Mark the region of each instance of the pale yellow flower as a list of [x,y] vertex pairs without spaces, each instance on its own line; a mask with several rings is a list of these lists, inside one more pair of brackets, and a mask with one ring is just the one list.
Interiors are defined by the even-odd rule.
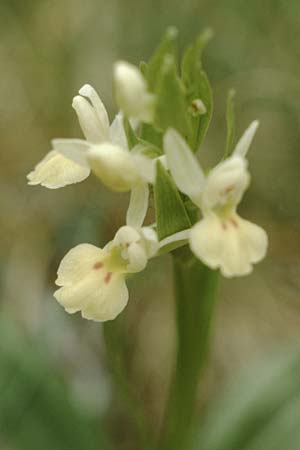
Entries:
[[[78,116],[79,121],[86,140],[76,139],[56,139],[52,141],[53,148],[28,176],[29,184],[34,185],[40,184],[50,189],[54,189],[85,180],[92,170],[108,188],[117,191],[129,191],[143,184],[154,181],[154,161],[133,150],[129,151],[123,124],[123,116],[119,112],[110,126],[107,112],[100,98],[94,89],[89,85],[84,85],[79,91],[79,95],[75,96],[72,104]],[[140,188],[145,192],[145,187]]]
[[60,263],[56,284],[61,287],[54,293],[55,297],[68,313],[75,313],[80,311],[84,318],[97,321],[105,321],[114,319],[125,307],[128,301],[128,290],[126,284],[126,274],[142,271],[146,266],[149,258],[155,255],[158,249],[158,243],[156,233],[149,227],[133,227],[126,225],[118,230],[113,240],[102,249],[90,244],[81,244],[70,250]]
[[258,125],[257,121],[253,122],[239,141],[231,157],[220,163],[205,176],[202,168],[183,138],[175,130],[169,129],[164,138],[164,146],[167,157],[167,164],[178,187],[182,192],[189,196],[194,203],[202,210],[203,218],[192,227],[189,238],[190,246],[195,255],[211,268],[215,269],[219,268],[224,276],[228,277],[246,275],[252,271],[252,265],[262,260],[266,253],[268,242],[266,232],[260,227],[241,218],[236,211],[238,205],[250,182],[250,178],[245,157]]

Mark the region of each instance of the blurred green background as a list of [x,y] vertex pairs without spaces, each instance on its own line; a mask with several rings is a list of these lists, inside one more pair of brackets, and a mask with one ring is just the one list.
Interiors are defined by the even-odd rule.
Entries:
[[[112,63],[119,58],[135,63],[148,59],[168,25],[178,26],[180,49],[184,48],[204,27],[211,26],[215,32],[215,38],[205,51],[204,64],[214,87],[215,115],[201,154],[202,162],[208,166],[222,156],[225,139],[225,107],[227,91],[235,87],[239,135],[251,120],[258,118],[262,124],[249,155],[252,183],[240,209],[243,216],[260,224],[267,230],[270,240],[269,256],[246,278],[222,281],[206,387],[199,392],[199,411],[208,405],[240,368],[247,368],[284,344],[300,342],[300,45],[300,4],[298,0],[188,0],[184,1],[92,0],[0,0],[0,59],[1,63],[0,102],[1,151],[0,180],[1,211],[0,284],[2,324],[0,331],[0,450],[51,449],[96,449],[96,439],[86,437],[97,434],[101,443],[103,427],[122,448],[134,448],[135,438],[121,398],[113,389],[100,326],[64,313],[52,296],[57,267],[64,254],[73,246],[84,241],[102,246],[123,223],[128,199],[127,195],[110,193],[93,176],[83,183],[54,191],[26,185],[26,175],[50,148],[50,139],[54,137],[81,137],[80,129],[71,104],[72,98],[84,83],[90,83],[97,89],[112,117],[116,111],[112,95]],[[164,257],[151,263],[147,270],[131,280],[131,300],[124,316],[127,355],[126,367],[137,396],[144,405],[153,429],[158,429],[166,392],[174,347],[173,309],[170,259]],[[70,442],[67,431],[68,427],[76,430]],[[65,415],[69,417],[69,424],[62,426]],[[109,448],[108,442],[98,448]]]

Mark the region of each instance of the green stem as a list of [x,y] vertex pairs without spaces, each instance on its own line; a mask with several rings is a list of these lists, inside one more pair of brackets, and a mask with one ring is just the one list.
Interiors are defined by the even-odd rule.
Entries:
[[188,248],[184,247],[173,252],[176,305],[177,345],[176,362],[163,424],[159,450],[186,450],[188,444],[190,431],[194,417],[199,377],[205,365],[208,349],[210,332],[218,279],[218,272],[211,270],[194,257]]

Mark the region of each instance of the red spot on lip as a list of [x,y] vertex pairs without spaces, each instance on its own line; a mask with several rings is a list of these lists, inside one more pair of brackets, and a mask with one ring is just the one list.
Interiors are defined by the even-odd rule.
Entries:
[[231,185],[227,187],[224,191],[225,194],[228,194],[233,191],[235,187],[234,185]]
[[96,262],[93,267],[95,270],[101,269],[103,267],[103,263],[99,261],[100,262]]
[[222,229],[225,230],[227,229],[227,224],[224,222],[222,222]]
[[105,276],[104,281],[107,285],[110,281],[112,277],[112,272],[108,272]]
[[238,228],[238,223],[234,220],[236,219],[231,219],[231,221],[232,225],[236,228]]

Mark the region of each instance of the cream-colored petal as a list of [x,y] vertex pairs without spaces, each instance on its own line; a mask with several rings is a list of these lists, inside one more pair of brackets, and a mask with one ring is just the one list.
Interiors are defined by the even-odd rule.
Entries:
[[145,248],[140,243],[132,242],[128,247],[127,252],[128,264],[127,268],[127,272],[132,273],[138,272],[142,271],[146,267],[148,259]]
[[241,241],[240,236],[240,229],[235,226],[232,222],[228,221],[222,237],[222,251],[220,265],[221,273],[226,277],[230,278],[230,277],[247,275],[252,271],[252,267],[251,262],[246,248]]
[[136,169],[141,179],[148,183],[153,184],[154,184],[155,180],[156,172],[156,160],[158,159],[152,159],[138,152],[135,152],[135,149],[132,149],[131,152],[132,158],[136,166]]
[[102,275],[94,273],[92,269],[90,269],[89,273],[82,277],[80,273],[78,280],[74,281],[73,283],[64,285],[59,289],[54,292],[54,296],[61,306],[63,306],[66,311],[70,313],[74,313],[81,310],[94,299],[95,296],[99,297],[99,293],[103,282],[100,277]]
[[56,291],[54,295],[58,302],[64,307],[67,312],[72,313],[81,311],[82,317],[92,320],[101,321],[112,320],[123,310],[127,303],[128,299],[128,292],[123,275],[113,273],[109,274],[102,271],[92,272],[85,277],[69,286],[63,287]]
[[101,130],[103,134],[106,138],[108,137],[109,129],[109,119],[107,111],[104,105],[95,89],[90,85],[88,84],[84,84],[79,91],[80,95],[89,99],[99,119],[101,126]]
[[122,245],[129,244],[133,242],[136,242],[140,240],[140,234],[136,228],[128,225],[124,226],[122,226],[116,233],[113,241],[114,245]]
[[34,170],[27,175],[28,184],[32,185],[36,185],[40,184],[50,189],[55,189],[82,181],[88,177],[90,173],[90,168],[73,161],[54,150],[47,154],[45,158],[36,166]]
[[220,267],[222,255],[222,239],[224,231],[222,227],[222,223],[216,215],[210,215],[203,219],[191,228],[189,241],[191,249],[195,255],[207,265],[214,269]]
[[93,266],[97,263],[101,262],[106,254],[105,251],[93,245],[89,244],[80,244],[73,248],[66,254],[62,260],[58,269],[56,283],[59,286],[68,286],[79,281],[87,276],[93,272]]
[[123,310],[126,306],[128,302],[128,290],[125,281],[124,276],[119,274],[112,274],[112,277],[109,283],[102,285],[101,288],[92,295],[81,312],[83,318],[96,321],[106,321],[115,319]]
[[137,67],[123,61],[117,61],[114,66],[114,87],[117,104],[127,117],[138,119],[145,122],[150,122],[153,120],[154,104],[154,96],[148,92],[148,89],[146,81]]
[[94,108],[87,99],[81,96],[75,96],[73,99],[72,106],[76,112],[78,117],[79,122],[84,135],[88,141],[95,144],[100,143],[108,139],[108,132],[105,131],[101,122]]
[[175,181],[176,184],[180,190],[199,204],[199,200],[205,184],[205,177],[198,161],[190,149],[185,141],[177,131],[173,129],[169,129],[164,136],[164,150],[167,156],[167,164]]
[[109,133],[110,139],[111,142],[116,145],[124,149],[128,150],[128,147],[127,140],[123,124],[123,114],[119,112],[115,117],[110,127]]
[[141,227],[140,232],[143,242],[144,247],[146,251],[147,257],[150,258],[152,257],[158,252],[159,248],[159,244],[157,234],[151,227]]
[[245,159],[238,156],[234,156],[222,162],[212,169],[207,178],[206,184],[202,196],[202,207],[206,210],[210,210],[222,206],[230,204],[230,205],[235,207],[240,201],[244,192],[248,187],[250,180],[250,176],[247,170],[247,162]]
[[255,135],[258,127],[260,123],[256,120],[255,122],[254,120],[246,130],[238,142],[233,152],[233,155],[242,157],[246,157],[248,151]]
[[240,229],[240,235],[241,245],[246,249],[249,259],[251,263],[256,263],[262,260],[266,255],[268,244],[268,237],[264,229],[257,225],[253,223],[239,217],[235,220],[238,222]]
[[54,150],[61,154],[67,158],[79,164],[84,167],[89,167],[87,159],[87,149],[90,147],[87,141],[79,139],[53,139],[51,142]]
[[91,146],[88,152],[88,160],[93,171],[108,188],[117,191],[127,191],[132,189],[140,180],[135,163],[130,152],[123,149],[108,142],[98,145]]
[[252,264],[258,262],[265,256],[267,247],[267,235],[261,228],[256,225],[242,219],[235,213],[231,218],[224,220],[215,215],[207,216],[192,228],[190,238],[190,246],[195,255],[210,267],[214,269],[220,268],[222,274],[226,277],[241,276],[249,274],[252,270]]
[[126,224],[133,227],[141,227],[144,221],[147,211],[148,207],[149,195],[149,189],[147,183],[140,183],[132,188],[130,196],[130,201],[126,216]]

